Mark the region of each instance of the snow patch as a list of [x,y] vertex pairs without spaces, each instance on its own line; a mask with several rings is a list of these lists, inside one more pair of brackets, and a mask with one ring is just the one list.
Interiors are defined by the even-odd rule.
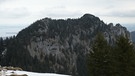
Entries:
[[0,71],[0,76],[9,76],[13,74],[16,75],[25,75],[23,74],[30,76],[71,76],[69,75],[64,75],[51,73],[37,73],[25,71],[15,71],[11,70],[3,71],[4,70]]

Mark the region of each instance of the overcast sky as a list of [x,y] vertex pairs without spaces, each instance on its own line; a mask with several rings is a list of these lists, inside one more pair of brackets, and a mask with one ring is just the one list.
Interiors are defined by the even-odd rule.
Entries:
[[69,18],[78,18],[82,16],[86,13],[89,13],[99,17],[102,20],[107,24],[112,22],[113,24],[119,23],[129,28],[127,29],[131,31],[135,30],[134,26],[135,28],[135,0],[0,0],[0,36],[6,37],[4,36],[10,36],[14,35],[23,28],[28,26],[37,20],[47,17],[55,19],[55,18],[59,19],[60,18],[64,19]]
[[135,0],[0,0],[0,26],[7,25],[16,25],[20,26],[29,25],[37,20],[47,17],[56,18],[64,18],[62,19],[69,18],[77,18],[82,16],[83,14],[88,13],[92,14],[99,17],[102,20],[106,23],[110,23],[111,22],[115,23],[128,24],[135,24]]

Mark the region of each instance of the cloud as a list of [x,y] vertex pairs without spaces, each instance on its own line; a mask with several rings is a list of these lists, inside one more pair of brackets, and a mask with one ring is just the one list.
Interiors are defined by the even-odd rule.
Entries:
[[63,11],[60,12],[62,13],[58,13],[52,12],[47,14],[48,17],[59,18],[74,18],[80,16],[78,17],[82,16],[82,13],[76,12]]
[[28,16],[30,14],[27,8],[25,8],[21,7],[23,8],[19,8],[9,9],[10,8],[5,9],[1,9],[0,12],[1,18],[12,18],[12,19],[16,18],[20,18]]
[[2,3],[8,0],[0,0],[0,3]]
[[[116,17],[117,17],[121,18],[119,20],[120,22],[122,17],[124,22],[125,17],[127,21],[128,18],[130,22],[131,17],[134,19],[133,17],[135,17],[135,4],[134,6],[135,0],[39,0],[41,1],[37,0],[0,0],[0,22],[4,24],[5,21],[5,24],[7,20],[14,21],[16,21],[15,22],[11,22],[15,24],[16,22],[20,23],[24,24],[22,23],[26,22],[26,24],[32,23],[32,22],[45,17],[58,18],[77,18],[81,16],[85,13],[88,13],[93,14],[100,17],[104,17],[105,20],[108,20],[109,17],[111,17],[110,22],[112,21],[113,22]],[[26,21],[27,19],[27,22]]]
[[126,18],[127,17],[128,18],[132,17],[130,18],[134,17],[135,19],[135,10],[130,10],[126,9],[128,10],[112,10],[102,13],[96,13],[100,16],[111,17],[123,17],[121,18],[125,17]]
[[122,11],[118,10],[120,11],[116,11],[109,13],[113,16],[118,17],[135,17],[135,10],[128,10]]
[[68,10],[67,7],[61,6],[57,6],[59,7],[53,7],[45,9],[40,11],[39,15],[41,16],[39,17],[45,17],[45,16],[53,18],[70,18],[77,17],[82,15],[82,12],[81,12],[77,10]]
[[0,0],[0,4],[7,2],[13,1],[15,0]]

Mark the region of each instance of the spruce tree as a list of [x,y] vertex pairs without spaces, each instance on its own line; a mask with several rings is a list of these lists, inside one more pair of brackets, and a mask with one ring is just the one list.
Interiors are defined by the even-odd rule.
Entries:
[[129,37],[125,37],[121,36],[117,39],[115,49],[114,48],[113,53],[112,57],[113,55],[112,59],[113,57],[112,64],[112,70],[113,74],[112,72],[113,75],[111,76],[135,76],[135,51],[133,45],[128,38]]
[[92,47],[92,50],[89,55],[88,59],[88,63],[89,75],[92,76],[110,76],[110,57],[109,52],[110,54],[110,48],[108,44],[107,43],[107,42],[102,34],[98,34]]

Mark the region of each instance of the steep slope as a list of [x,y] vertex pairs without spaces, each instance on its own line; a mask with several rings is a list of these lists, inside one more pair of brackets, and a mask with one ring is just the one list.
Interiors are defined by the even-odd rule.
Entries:
[[[74,75],[87,76],[86,56],[91,50],[91,45],[92,45],[96,35],[100,32],[103,33],[106,39],[110,45],[113,45],[116,38],[116,37],[121,35],[131,37],[128,35],[130,35],[126,28],[121,26],[120,24],[116,24],[115,26],[111,23],[107,25],[97,17],[94,16],[90,14],[86,14],[81,17],[82,18],[74,19],[69,19],[65,20],[61,19],[56,20],[56,19],[45,18],[37,21],[32,24],[28,27],[19,32],[19,33],[15,39],[15,42],[10,42],[11,44],[9,45],[14,45],[14,47],[14,48],[9,47],[8,48],[9,51],[14,50],[12,51],[16,52],[18,56],[18,52],[19,54],[18,58],[19,56],[22,60],[23,59],[23,66],[21,64],[21,62],[18,66],[25,67],[25,69],[28,69],[32,71],[37,71],[37,69],[38,69],[42,70],[39,72],[49,72],[62,73],[70,75]],[[12,65],[16,63],[14,62],[12,62],[12,60],[5,62],[9,64],[6,65]],[[24,58],[22,58],[21,54],[26,57],[24,57]],[[20,48],[18,49],[13,49],[16,47]],[[17,43],[15,46],[14,43]],[[9,57],[10,58],[13,56]],[[24,59],[25,58],[26,58],[26,60]]]
[[135,31],[131,32],[131,37],[133,42],[135,43]]

